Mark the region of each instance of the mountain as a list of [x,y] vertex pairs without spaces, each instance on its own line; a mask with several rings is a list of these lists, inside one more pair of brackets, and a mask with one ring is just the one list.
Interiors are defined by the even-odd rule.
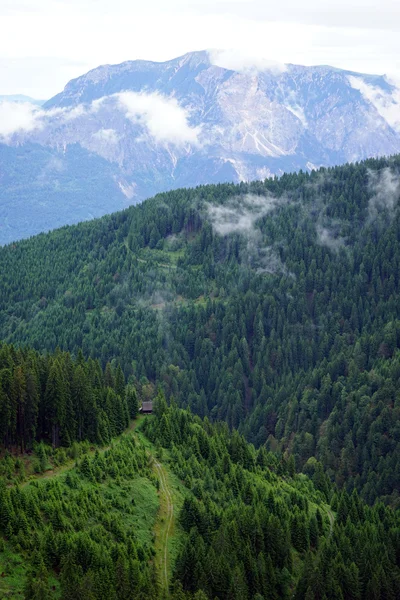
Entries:
[[78,144],[70,144],[61,152],[53,147],[27,142],[21,145],[9,146],[0,144],[0,241],[4,243],[62,226],[69,222],[82,221],[108,214],[111,206],[118,210],[126,206],[114,184],[113,176],[114,172],[112,165],[100,156],[87,150]]
[[238,430],[257,447],[264,446],[294,460],[296,468],[313,477],[321,468],[340,489],[356,490],[369,505],[378,499],[398,507],[398,483],[400,476],[399,398],[400,358],[400,221],[398,209],[400,194],[400,156],[389,159],[372,159],[358,164],[282,176],[248,184],[221,184],[164,193],[119,213],[24,240],[0,249],[0,339],[8,343],[50,352],[60,349],[99,360],[105,370],[108,361],[119,362],[126,378],[140,387],[145,397],[160,388],[180,406],[214,422],[221,421]]
[[[160,63],[139,60],[99,67],[68,83],[63,92],[46,102],[43,108],[24,115],[23,123],[2,133],[0,173],[2,180],[0,200],[2,211],[0,242],[5,243],[65,224],[104,214],[104,203],[109,213],[162,191],[208,183],[262,179],[286,171],[311,170],[323,165],[327,166],[400,152],[400,128],[397,87],[385,77],[360,74],[325,66],[307,67],[292,65],[260,71],[237,71],[220,66],[212,53],[203,51],[189,53],[176,59]],[[71,205],[71,194],[75,194],[81,209]],[[29,181],[22,182],[24,172],[29,174]],[[76,172],[72,163],[81,165]],[[105,184],[107,193],[99,193]],[[19,206],[13,205],[17,196]]]
[[8,102],[25,103],[29,103],[34,105],[41,106],[45,104],[46,100],[41,100],[32,98],[28,96],[20,94],[14,94],[10,95],[0,95],[0,102]]

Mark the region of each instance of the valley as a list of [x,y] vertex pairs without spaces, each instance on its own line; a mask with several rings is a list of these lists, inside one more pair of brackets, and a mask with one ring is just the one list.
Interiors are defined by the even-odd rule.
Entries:
[[[3,593],[13,597],[106,600],[168,597],[172,600],[261,600],[298,600],[395,598],[398,592],[399,373],[400,319],[397,300],[400,269],[399,217],[397,212],[399,161],[398,156],[245,184],[222,184],[160,194],[136,207],[80,225],[66,227],[0,249],[1,288],[0,297],[0,421],[3,455],[0,465],[0,526]],[[153,401],[154,414],[136,418],[141,402]]]
[[0,600],[400,600],[400,29],[399,1],[317,0],[269,2],[258,0],[180,0],[139,2],[134,0],[1,0],[0,5],[0,543]]

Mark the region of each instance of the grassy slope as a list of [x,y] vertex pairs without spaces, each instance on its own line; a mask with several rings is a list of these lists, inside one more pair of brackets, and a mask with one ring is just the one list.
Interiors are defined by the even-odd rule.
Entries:
[[[118,515],[122,519],[124,526],[127,530],[133,530],[137,539],[144,545],[152,546],[154,542],[154,533],[156,518],[159,508],[159,499],[155,487],[148,479],[138,476],[128,482],[124,481],[120,483],[108,479],[102,483],[94,483],[84,480],[83,485],[88,488],[96,488],[107,506],[110,514]],[[27,562],[22,553],[19,553],[0,537],[0,597],[15,600],[23,598],[23,590],[28,568]],[[50,478],[57,478],[62,485],[68,472],[77,472],[71,461],[67,464],[38,475],[32,475],[30,481],[25,482],[21,487],[29,486],[34,481],[41,485],[46,485],[46,481]],[[55,578],[51,576],[50,585],[54,587],[54,598],[59,598],[59,585]],[[119,437],[113,441],[113,446],[117,448]],[[134,508],[131,515],[132,497],[135,501]],[[136,435],[133,431],[133,424],[129,430],[131,435]],[[97,524],[94,518],[88,526]],[[87,454],[94,454],[95,449],[91,449]],[[103,454],[109,447],[100,450]],[[68,493],[68,489],[65,485],[66,493]]]
[[[146,448],[154,471],[160,483],[159,492],[149,480],[139,476],[131,480],[118,483],[110,479],[98,485],[85,480],[85,486],[98,489],[111,514],[121,517],[126,528],[134,531],[137,538],[143,545],[154,546],[155,556],[161,589],[168,595],[168,587],[183,538],[184,533],[177,520],[185,495],[191,493],[171,470],[171,458],[169,452],[164,449],[160,452],[142,433],[141,426],[144,420],[150,418],[141,416],[133,422],[128,433],[133,436]],[[5,542],[0,548],[0,598],[23,599],[23,589],[27,573],[27,565],[23,555],[16,552]],[[31,480],[21,485],[30,485],[34,479],[39,485],[46,485],[46,479],[57,477],[62,484],[68,471],[76,471],[72,460],[67,464],[38,475],[31,475]],[[288,492],[293,490],[292,482],[281,478],[271,484],[262,482],[276,492],[280,489]],[[334,516],[329,506],[320,504],[319,506],[332,529]],[[301,559],[294,550],[294,574],[296,579],[300,574]],[[308,482],[305,477],[303,481],[298,481],[295,489],[307,495]],[[58,582],[53,576],[50,583],[54,590],[54,598],[58,598],[60,594]],[[314,512],[318,506],[310,496],[309,501],[310,511]],[[135,502],[133,514],[128,511],[133,497]],[[115,439],[112,445],[117,448],[119,438]],[[110,447],[99,450],[104,453]],[[96,449],[91,449],[88,453],[93,454]]]
[[[143,434],[140,426],[144,419],[153,417],[139,417],[137,427],[137,433],[138,437],[146,447],[149,453],[154,459],[154,469],[159,479],[163,478],[164,485],[160,485],[160,507],[154,527],[156,558],[161,584],[165,592],[168,592],[167,585],[170,581],[174,565],[180,549],[183,535],[183,531],[176,519],[182,506],[185,494],[189,493],[181,482],[172,471],[170,467],[170,456],[168,450],[162,449],[162,456],[159,456],[157,449]],[[166,568],[167,572],[166,578],[164,575],[165,565],[165,555],[167,558]],[[172,504],[173,508],[172,512],[168,507]],[[167,493],[164,492],[167,487]]]

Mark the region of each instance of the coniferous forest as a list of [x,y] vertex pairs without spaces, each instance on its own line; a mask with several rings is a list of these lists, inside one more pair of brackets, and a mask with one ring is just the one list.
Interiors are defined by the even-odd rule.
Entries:
[[[265,600],[371,600],[400,598],[400,213],[400,156],[305,173],[289,174],[253,183],[211,185],[165,193],[115,215],[50,232],[0,249],[0,478],[0,597],[39,599],[132,599],[141,598]],[[154,415],[136,417],[143,401],[153,401]]]

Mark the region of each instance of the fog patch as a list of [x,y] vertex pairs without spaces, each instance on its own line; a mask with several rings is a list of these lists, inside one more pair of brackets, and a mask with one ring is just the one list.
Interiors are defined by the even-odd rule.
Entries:
[[337,220],[332,222],[328,225],[322,223],[322,219],[319,219],[316,226],[317,243],[322,246],[324,246],[335,252],[339,251],[341,247],[345,246],[346,239],[340,235],[340,224]]
[[180,106],[176,98],[164,96],[156,92],[151,93],[137,92],[122,92],[115,95],[117,99],[119,108],[125,113],[126,118],[135,124],[143,125],[156,142],[165,143],[170,143],[176,146],[192,145],[195,146],[199,145],[199,141],[200,127],[191,127],[188,121],[188,114],[186,110]]
[[261,230],[256,226],[256,222],[279,207],[287,205],[288,201],[287,197],[276,198],[271,195],[263,196],[252,194],[232,198],[224,205],[206,205],[207,217],[210,222],[215,233],[220,236],[224,237],[234,234],[240,235],[246,242],[246,247],[241,249],[241,262],[260,274],[265,273],[274,274],[281,273],[292,276],[283,263],[273,247],[265,243]]
[[115,130],[110,128],[108,129],[102,128],[104,129],[100,129],[95,133],[94,133],[92,137],[108,144],[112,144],[113,145],[117,144],[119,140],[119,136]]
[[208,51],[210,62],[215,66],[243,73],[249,73],[253,74],[261,72],[269,72],[274,75],[278,75],[283,73],[287,70],[287,66],[283,63],[267,59],[263,57],[236,49],[217,50],[216,49]]
[[259,262],[260,266],[255,270],[259,274],[283,274],[289,277],[295,278],[295,275],[291,272],[290,272],[282,261],[276,250],[272,247],[263,247],[260,253]]
[[387,210],[392,215],[398,203],[400,195],[400,179],[398,174],[393,172],[389,167],[387,167],[379,171],[368,170],[369,186],[368,184],[369,189],[372,194],[368,206],[369,220],[371,221],[375,219],[382,210]]
[[255,228],[256,221],[266,215],[285,202],[285,200],[278,200],[271,196],[260,196],[251,194],[246,195],[233,198],[224,205],[217,205],[207,204],[206,207],[208,218],[214,230],[218,235],[225,236],[236,233],[250,237],[256,235],[259,230]]

